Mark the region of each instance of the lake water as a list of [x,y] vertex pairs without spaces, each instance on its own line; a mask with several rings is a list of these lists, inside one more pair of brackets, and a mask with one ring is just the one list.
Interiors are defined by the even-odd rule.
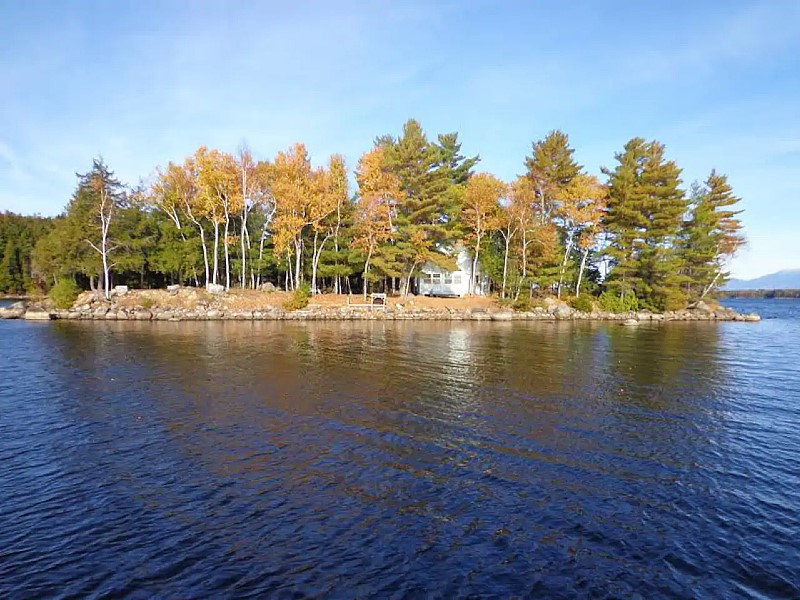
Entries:
[[592,323],[210,323],[0,322],[0,597],[438,597],[481,596],[586,597],[800,597],[800,301],[730,301],[738,309],[762,312],[762,323],[694,323],[632,328]]

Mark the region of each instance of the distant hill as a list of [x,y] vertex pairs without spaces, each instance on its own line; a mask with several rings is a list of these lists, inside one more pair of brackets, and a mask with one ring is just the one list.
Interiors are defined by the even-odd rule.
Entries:
[[722,290],[734,291],[745,290],[765,290],[788,289],[800,289],[800,269],[794,269],[790,270],[784,270],[749,280],[731,279]]

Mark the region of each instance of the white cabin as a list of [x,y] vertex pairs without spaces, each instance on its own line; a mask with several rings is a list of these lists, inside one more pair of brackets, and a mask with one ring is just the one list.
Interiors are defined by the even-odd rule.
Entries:
[[[470,293],[470,281],[472,277],[472,256],[470,252],[460,245],[454,249],[457,253],[456,260],[456,270],[448,271],[430,262],[424,264],[421,268],[422,274],[415,279],[417,295],[436,296],[455,296],[464,297]],[[490,290],[490,281],[488,277],[480,273],[479,269],[476,289],[472,290],[474,295],[483,296],[488,294]]]

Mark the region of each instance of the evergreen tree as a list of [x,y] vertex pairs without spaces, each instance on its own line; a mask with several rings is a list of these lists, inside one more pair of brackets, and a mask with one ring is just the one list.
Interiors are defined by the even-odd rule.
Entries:
[[461,144],[458,140],[458,132],[438,135],[438,144],[441,154],[440,162],[448,173],[448,177],[451,183],[455,185],[465,185],[471,176],[474,168],[481,159],[478,155],[467,158],[461,154]]
[[635,294],[645,306],[657,310],[665,310],[685,305],[685,295],[680,283],[684,282],[681,272],[683,256],[678,241],[682,230],[683,217],[687,209],[687,202],[681,189],[680,170],[674,162],[665,160],[663,145],[655,141],[647,142],[641,138],[634,138],[625,145],[623,152],[616,155],[618,164],[614,171],[603,170],[608,175],[609,195],[605,226],[611,237],[611,244],[607,251],[613,266],[607,282],[607,288],[620,296]]
[[559,189],[569,184],[575,176],[579,174],[582,168],[573,158],[574,150],[570,147],[568,135],[558,130],[553,130],[545,138],[532,144],[532,155],[525,158],[526,176],[534,190],[538,207],[538,213],[541,223],[545,223],[550,219],[554,209],[555,200]]
[[713,170],[702,186],[696,185],[692,188],[690,216],[686,224],[682,247],[685,271],[687,278],[686,286],[690,299],[696,300],[704,297],[715,288],[723,285],[727,279],[726,265],[729,260],[744,243],[744,239],[741,233],[741,224],[737,216],[741,211],[731,209],[739,203],[740,199],[734,195],[725,175],[718,174]]
[[397,230],[391,258],[399,266],[404,294],[408,292],[412,275],[419,266],[428,260],[451,266],[446,254],[449,244],[453,239],[455,230],[452,217],[455,211],[453,205],[456,195],[451,193],[451,169],[442,167],[442,149],[429,142],[419,123],[410,119],[404,126],[402,136],[396,140],[380,137],[377,143],[385,148],[387,169],[399,179],[404,196],[396,208],[394,224]]

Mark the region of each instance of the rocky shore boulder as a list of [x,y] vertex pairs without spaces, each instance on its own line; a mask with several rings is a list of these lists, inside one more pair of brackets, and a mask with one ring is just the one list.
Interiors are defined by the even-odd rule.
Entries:
[[26,302],[17,302],[12,304],[7,307],[0,307],[0,319],[18,319],[23,317],[26,311],[27,307]]

